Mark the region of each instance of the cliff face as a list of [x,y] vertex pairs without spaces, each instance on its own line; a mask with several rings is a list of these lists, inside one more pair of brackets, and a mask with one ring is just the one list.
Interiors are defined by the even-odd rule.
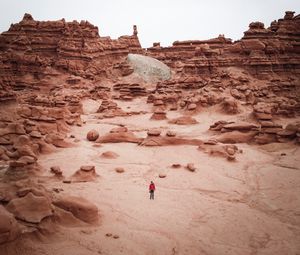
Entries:
[[[102,98],[107,97],[107,93],[118,83],[117,80],[129,75],[134,71],[126,59],[129,53],[137,53],[156,58],[171,67],[173,74],[172,79],[155,84],[155,93],[164,94],[166,98],[172,98],[173,94],[181,91],[211,94],[215,90],[226,92],[230,91],[230,95],[239,100],[255,103],[260,100],[269,101],[273,104],[275,99],[277,107],[275,112],[292,114],[299,112],[300,106],[299,100],[300,54],[300,15],[294,16],[294,12],[286,12],[284,18],[272,22],[269,28],[265,28],[262,22],[254,22],[250,24],[242,39],[234,42],[223,35],[209,40],[175,41],[171,47],[161,47],[159,43],[154,43],[153,47],[143,50],[139,42],[137,28],[133,26],[133,34],[128,36],[122,36],[115,40],[108,37],[101,37],[98,33],[98,28],[86,21],[76,22],[67,22],[63,19],[58,21],[35,21],[30,14],[25,14],[21,22],[11,25],[10,29],[0,35],[0,101],[7,101],[15,98],[15,94],[23,94],[28,91],[37,91],[46,90],[47,93],[56,87],[82,88],[86,85],[92,86],[94,92]],[[125,83],[121,80],[121,84],[136,84],[129,79]],[[108,82],[105,86],[98,84],[107,78]],[[206,106],[207,96],[201,101]],[[281,96],[286,102],[282,103]]]
[[256,77],[261,78],[272,78],[273,74],[282,75],[300,75],[300,15],[294,17],[294,12],[286,12],[285,18],[272,22],[270,27],[266,29],[263,23],[259,22],[254,22],[249,25],[249,29],[244,33],[244,37],[240,41],[233,42],[222,35],[214,39],[202,41],[175,41],[171,47],[160,47],[160,43],[155,43],[152,47],[147,49],[147,54],[158,59],[175,68],[177,72],[189,75],[215,75],[218,70],[223,67],[236,67],[243,68]]
[[35,21],[30,14],[25,14],[22,21],[16,24],[11,25],[10,29],[0,35],[0,84],[10,85],[14,90],[21,90],[28,86],[30,88],[35,87],[35,81],[41,81],[42,78],[48,75],[55,76],[63,73],[72,74],[85,78],[92,79],[99,77],[107,77],[116,69],[122,72],[128,72],[126,65],[122,64],[128,53],[141,53],[142,49],[137,36],[136,26],[134,29],[134,34],[130,36],[123,36],[113,41],[110,37],[100,37],[98,33],[98,28],[86,21],[76,22],[78,21],[67,22],[63,19],[58,21]]

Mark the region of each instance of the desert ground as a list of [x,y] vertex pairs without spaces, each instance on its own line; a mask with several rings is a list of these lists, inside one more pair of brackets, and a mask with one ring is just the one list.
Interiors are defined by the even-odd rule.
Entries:
[[[70,133],[76,145],[69,148],[59,149],[53,153],[41,156],[39,162],[45,172],[40,180],[48,189],[57,188],[62,189],[61,193],[84,197],[97,205],[101,219],[98,226],[61,227],[53,229],[51,235],[24,236],[15,243],[6,245],[1,249],[0,254],[48,255],[131,254],[246,254],[299,254],[300,246],[299,212],[300,204],[300,148],[291,143],[283,144],[255,145],[237,144],[242,151],[233,163],[223,158],[207,155],[192,145],[161,146],[147,147],[131,143],[111,143],[101,144],[88,141],[85,136],[89,130],[94,129],[104,134],[114,127],[124,124],[139,137],[145,137],[147,128],[158,128],[164,132],[171,130],[183,137],[204,138],[211,135],[207,130],[212,123],[220,119],[229,120],[233,118],[237,121],[241,116],[222,115],[210,107],[194,116],[200,123],[190,126],[170,125],[166,120],[158,121],[149,120],[152,108],[146,104],[145,97],[131,102],[117,102],[122,109],[133,111],[146,110],[150,113],[109,119],[98,119],[96,112],[100,103],[91,99],[83,102],[84,113],[81,118],[86,122],[82,127],[73,127]],[[95,182],[64,183],[50,179],[49,168],[54,165],[59,165],[65,176],[70,176],[82,165],[94,165],[99,176]],[[148,185],[153,180],[156,186],[155,200],[149,200]],[[101,153],[111,151],[118,154],[117,158],[102,158]],[[196,170],[192,172],[186,169],[187,163],[194,163]],[[115,167],[121,167],[125,170],[122,174],[115,171]],[[167,117],[176,117],[176,113],[170,112]],[[173,168],[171,164],[181,164],[180,168]],[[159,174],[165,174],[166,178],[159,178]]]

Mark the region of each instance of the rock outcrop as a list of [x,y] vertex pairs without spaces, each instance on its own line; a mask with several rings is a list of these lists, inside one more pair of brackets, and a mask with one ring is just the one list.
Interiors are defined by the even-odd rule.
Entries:
[[[74,75],[90,79],[94,79],[98,76],[108,76],[116,69],[124,72],[125,66],[120,64],[126,60],[128,53],[140,53],[143,51],[136,34],[128,36],[122,36],[115,40],[108,37],[101,37],[98,32],[98,28],[87,21],[76,22],[78,21],[67,22],[63,19],[56,21],[37,21],[29,14],[25,14],[22,21],[16,24],[12,24],[9,30],[0,35],[0,81],[3,80],[9,84],[15,91],[26,89],[40,89],[40,86],[46,85],[41,82],[45,76],[54,76],[67,72]],[[71,87],[76,80],[70,81]],[[9,98],[9,94],[3,95]]]

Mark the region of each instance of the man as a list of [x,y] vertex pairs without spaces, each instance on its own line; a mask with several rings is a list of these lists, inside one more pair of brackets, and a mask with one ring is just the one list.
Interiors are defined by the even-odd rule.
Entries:
[[154,201],[154,197],[155,185],[152,180],[149,186],[150,200],[153,199]]

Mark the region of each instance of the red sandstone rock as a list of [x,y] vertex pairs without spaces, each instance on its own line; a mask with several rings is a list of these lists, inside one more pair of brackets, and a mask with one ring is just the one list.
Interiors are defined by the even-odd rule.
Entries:
[[59,166],[52,166],[50,169],[51,172],[57,176],[60,176],[58,177],[62,176],[63,173]]
[[118,157],[120,156],[116,153],[111,151],[105,151],[107,152],[103,152],[101,155],[102,158],[113,159],[117,158]]
[[115,171],[118,173],[124,173],[125,171],[125,169],[121,167],[117,167],[116,169],[115,167]]
[[196,168],[193,163],[188,163],[186,167],[189,171],[193,172],[197,169]]
[[238,148],[234,145],[211,145],[203,144],[198,147],[199,150],[202,150],[210,155],[215,156],[219,156],[224,157],[228,160],[231,161],[235,160],[236,154],[238,152]]
[[54,201],[53,202],[54,205],[62,209],[70,212],[77,218],[83,221],[91,224],[93,223],[97,223],[99,219],[98,208],[92,203],[85,199],[80,197],[67,196],[65,197],[61,197]]
[[114,133],[109,133],[104,135],[104,136],[99,137],[96,142],[99,143],[114,143],[125,142],[134,143],[138,143],[142,140],[141,138],[137,138],[132,132],[112,132]]
[[235,131],[231,131],[233,132],[227,132],[220,135],[215,138],[218,142],[224,143],[228,143],[232,144],[237,143],[246,143],[253,142],[254,140],[255,134],[256,136],[258,132],[254,131],[246,132]]
[[193,118],[189,116],[181,116],[183,117],[179,117],[175,119],[169,121],[170,124],[185,125],[197,124],[198,122]]
[[9,212],[1,205],[0,206],[0,244],[15,240],[21,233],[21,229],[17,221],[15,220],[14,215]]
[[99,136],[99,132],[95,130],[92,130],[88,132],[87,135],[87,140],[91,141],[95,141],[97,140]]
[[236,114],[240,112],[240,111],[237,100],[236,100],[232,98],[225,98],[223,102],[221,103],[222,111],[228,114]]
[[161,132],[160,130],[156,129],[150,129],[152,130],[148,130],[147,133],[148,136],[160,136]]
[[16,218],[32,223],[37,223],[41,222],[41,220],[48,216],[52,215],[52,210],[50,201],[47,198],[39,196],[35,196],[30,191],[25,197],[17,198],[10,201],[6,208],[9,212],[13,213]]
[[89,182],[97,180],[98,174],[96,173],[95,166],[81,166],[79,170],[78,170],[72,175],[71,180],[73,182]]
[[176,136],[176,132],[172,131],[168,130],[170,131],[167,131],[166,135],[169,137],[175,137]]
[[157,108],[154,112],[150,119],[155,120],[162,120],[167,119],[166,114],[166,112],[161,108]]

